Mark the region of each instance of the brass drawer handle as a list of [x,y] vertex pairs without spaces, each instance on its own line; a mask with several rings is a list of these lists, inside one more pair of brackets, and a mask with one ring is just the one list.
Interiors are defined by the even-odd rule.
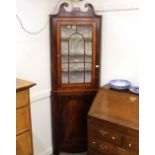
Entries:
[[120,147],[117,147],[118,151],[121,152],[126,152],[126,150]]
[[131,102],[134,102],[137,98],[133,96],[130,96],[129,98]]
[[104,136],[108,134],[108,132],[104,130],[101,130],[99,131],[102,136]]
[[132,145],[132,144],[130,142],[128,145],[130,149]]
[[115,140],[117,138],[113,136],[112,135],[112,139]]

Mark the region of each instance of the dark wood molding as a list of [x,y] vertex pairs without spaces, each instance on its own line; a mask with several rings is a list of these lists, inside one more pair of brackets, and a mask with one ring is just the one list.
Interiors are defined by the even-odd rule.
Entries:
[[51,16],[58,17],[69,17],[73,18],[78,17],[100,17],[100,15],[95,14],[94,8],[92,4],[88,3],[85,4],[85,8],[89,9],[88,10],[84,12],[85,11],[83,11],[78,7],[73,7],[71,11],[70,12],[66,11],[65,7],[67,8],[69,5],[69,3],[65,3],[67,2],[64,3],[63,2],[60,6],[58,13]]

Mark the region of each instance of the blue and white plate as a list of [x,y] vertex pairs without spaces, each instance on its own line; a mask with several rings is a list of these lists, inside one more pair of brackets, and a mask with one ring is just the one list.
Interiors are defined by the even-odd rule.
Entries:
[[139,94],[139,86],[130,86],[129,89],[129,91],[135,93],[135,94]]
[[122,90],[129,89],[130,85],[130,82],[126,80],[120,79],[114,79],[116,80],[111,80],[109,83],[110,87],[117,90]]

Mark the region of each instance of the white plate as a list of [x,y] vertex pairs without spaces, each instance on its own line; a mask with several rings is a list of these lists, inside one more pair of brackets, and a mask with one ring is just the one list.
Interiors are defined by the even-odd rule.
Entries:
[[116,80],[111,80],[109,83],[110,87],[114,89],[121,90],[129,89],[130,83],[129,81],[121,79],[114,79]]
[[139,94],[139,86],[130,86],[129,89],[129,91],[135,93],[135,94]]

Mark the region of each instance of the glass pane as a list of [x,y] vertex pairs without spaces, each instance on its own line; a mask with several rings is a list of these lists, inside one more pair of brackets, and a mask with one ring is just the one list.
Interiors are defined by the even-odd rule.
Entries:
[[92,62],[92,56],[90,56],[86,55],[85,58],[85,62],[87,63],[88,62]]
[[84,39],[81,35],[77,34],[73,34],[69,39],[69,55],[72,56],[80,55],[84,55]]
[[69,70],[70,72],[77,71],[84,71],[84,63],[69,63]]
[[63,56],[66,55],[64,56],[68,55],[68,42],[61,42],[61,55]]
[[68,63],[62,63],[61,68],[62,71],[64,72],[68,72]]
[[92,40],[92,26],[86,25],[78,25],[77,30],[79,33],[83,34],[84,38],[91,40]]
[[70,63],[69,66],[69,82],[72,83],[83,83],[84,81],[84,63]]
[[76,55],[74,56],[70,56],[69,59],[70,57],[69,61],[72,62],[76,62],[74,63],[78,62],[79,64],[79,62],[83,63],[84,61],[84,56],[82,55]]
[[68,72],[61,72],[62,78],[62,83],[65,83],[63,84],[68,83]]
[[92,63],[85,63],[85,81],[86,83],[91,82],[92,74],[91,76],[92,67]]
[[86,83],[90,83],[91,81],[91,72],[89,71],[90,72],[85,72],[85,81]]
[[90,25],[62,25],[61,28],[61,64],[62,62],[61,69],[61,75],[62,83],[90,83],[92,79],[92,26]]
[[85,63],[85,71],[91,71],[92,69],[92,64],[90,63]]
[[62,83],[68,83],[68,79],[69,81],[68,77],[69,79],[68,72],[68,63],[62,63],[61,66],[61,71]]
[[86,56],[88,56],[92,57],[92,42],[87,42],[86,40],[85,45],[85,52]]
[[67,37],[68,39],[70,35],[74,33],[75,33],[76,29],[76,27],[72,25],[63,25],[65,26],[61,26],[61,39],[64,40],[62,39],[66,40]]
[[74,71],[75,72],[70,72],[69,83],[84,83],[84,72],[80,72]]
[[63,62],[68,63],[68,55],[62,55],[61,58],[62,63],[65,63]]

